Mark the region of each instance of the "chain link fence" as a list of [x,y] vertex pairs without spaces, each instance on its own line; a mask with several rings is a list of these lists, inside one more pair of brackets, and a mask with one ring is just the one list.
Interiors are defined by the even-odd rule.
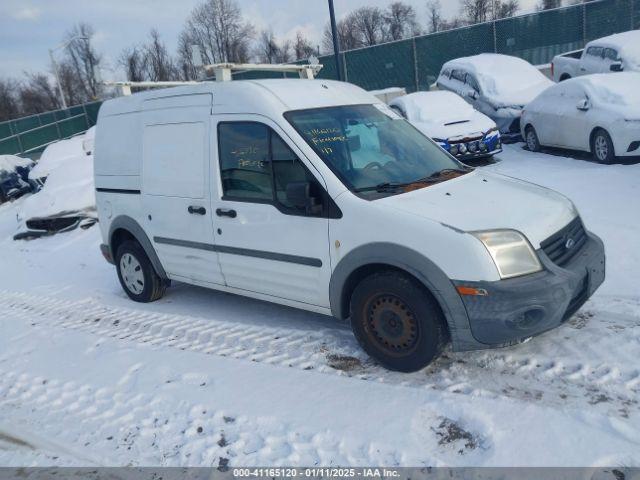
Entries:
[[[497,53],[518,56],[536,65],[548,64],[555,55],[584,47],[588,41],[615,33],[640,28],[640,0],[597,0],[592,2],[469,26],[341,53],[344,79],[368,90],[397,86],[406,88],[410,92],[427,89],[436,79],[443,64],[447,61],[455,58],[483,53]],[[319,58],[324,67],[317,77],[336,80],[337,72],[333,54]]]
[[97,117],[101,102],[93,102],[65,109],[47,112],[0,123],[0,154],[8,154],[32,156],[42,152],[47,145],[58,140],[68,138],[83,132],[97,123]]

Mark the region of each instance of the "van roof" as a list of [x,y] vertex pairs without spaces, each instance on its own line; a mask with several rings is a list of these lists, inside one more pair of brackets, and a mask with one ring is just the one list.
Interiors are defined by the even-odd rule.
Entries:
[[191,85],[152,90],[110,100],[104,103],[101,109],[101,115],[108,116],[139,111],[143,110],[147,101],[201,94],[212,94],[215,113],[252,113],[268,115],[277,115],[287,111],[344,105],[381,103],[378,99],[361,88],[349,83],[329,80],[283,79],[266,79],[264,80],[239,80],[228,82],[208,81]]

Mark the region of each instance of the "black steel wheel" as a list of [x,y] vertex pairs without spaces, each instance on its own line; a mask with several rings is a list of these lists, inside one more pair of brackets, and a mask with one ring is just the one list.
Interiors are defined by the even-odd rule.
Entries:
[[445,319],[439,307],[429,292],[413,278],[401,272],[385,271],[368,276],[359,283],[353,292],[350,309],[352,330],[359,343],[368,354],[387,368],[405,372],[417,371],[428,365],[441,351],[445,337]]

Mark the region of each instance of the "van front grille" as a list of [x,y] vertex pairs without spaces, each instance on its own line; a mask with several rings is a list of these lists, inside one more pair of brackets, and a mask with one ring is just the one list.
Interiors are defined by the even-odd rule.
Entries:
[[541,247],[544,252],[552,262],[559,266],[563,266],[571,260],[582,248],[587,240],[587,235],[579,215],[566,226],[541,243]]

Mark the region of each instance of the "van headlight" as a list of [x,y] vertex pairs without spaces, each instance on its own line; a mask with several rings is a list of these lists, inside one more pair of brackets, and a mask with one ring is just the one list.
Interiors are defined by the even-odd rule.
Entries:
[[490,231],[470,232],[482,242],[492,258],[497,268],[502,279],[510,278],[537,272],[542,270],[542,266],[535,252],[527,239],[519,232],[512,230],[494,230]]

